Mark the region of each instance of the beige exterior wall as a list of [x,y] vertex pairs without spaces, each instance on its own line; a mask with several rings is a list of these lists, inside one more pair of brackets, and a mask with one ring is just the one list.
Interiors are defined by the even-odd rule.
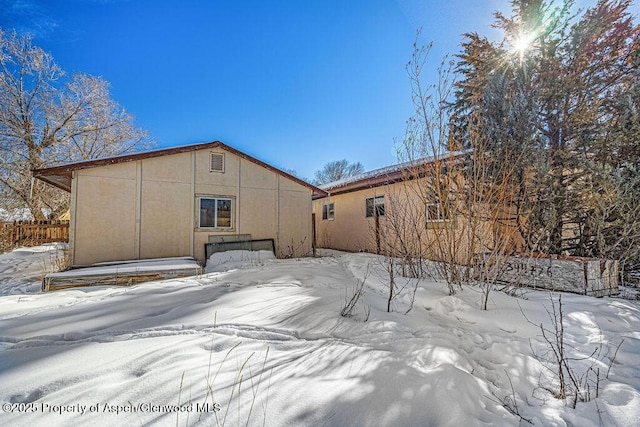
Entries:
[[[376,252],[375,226],[375,217],[365,218],[365,200],[370,197],[384,196],[388,186],[371,189],[367,189],[336,195],[331,195],[325,198],[314,200],[313,205],[316,221],[316,231],[318,247],[354,252],[362,251],[371,252]],[[322,220],[322,206],[334,202],[334,220]]]
[[[493,243],[492,230],[488,223],[471,224],[469,217],[464,211],[464,206],[459,205],[454,207],[455,215],[447,222],[427,222],[426,204],[431,201],[431,190],[427,188],[424,180],[417,180],[396,183],[334,195],[314,200],[313,205],[316,221],[317,243],[319,247],[355,252],[362,251],[374,253],[378,251],[378,241],[381,254],[391,249],[397,254],[409,254],[430,259],[454,259],[460,263],[469,263],[474,255],[486,251]],[[384,196],[385,215],[378,218],[377,233],[375,217],[366,217],[366,198]],[[323,220],[323,205],[334,203],[334,219]]]
[[[135,250],[136,220],[136,197],[137,193],[136,164],[127,163],[96,169],[92,175],[85,170],[75,173],[72,202],[77,208],[71,214],[70,240],[72,244],[70,248],[74,265],[86,265],[96,260],[105,261],[117,259],[134,259],[136,255]],[[73,199],[82,200],[82,203],[74,203]],[[81,239],[74,238],[82,235]]]
[[191,169],[191,153],[183,153],[174,155],[147,159],[137,162],[140,169],[141,202],[139,208],[140,215],[139,248],[137,258],[144,259],[177,256],[182,256],[190,254],[192,226],[190,219],[192,210]]
[[[79,170],[75,172],[72,184],[72,205],[70,239],[71,265],[86,265],[99,262],[179,256],[193,256],[201,262],[205,261],[204,246],[210,235],[250,234],[253,239],[275,238],[277,256],[302,256],[311,253],[311,189],[220,148],[189,152]],[[199,196],[231,198],[232,202],[231,228],[199,228],[199,207],[198,200]],[[210,172],[210,156],[212,152],[224,154],[224,172]]]

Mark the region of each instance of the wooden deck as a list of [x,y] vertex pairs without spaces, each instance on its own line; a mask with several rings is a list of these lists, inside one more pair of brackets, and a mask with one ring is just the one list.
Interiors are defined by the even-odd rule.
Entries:
[[43,279],[42,288],[44,292],[69,288],[93,286],[128,286],[150,281],[170,279],[180,277],[196,276],[202,274],[202,267],[192,258],[186,257],[178,258],[165,258],[107,263],[102,263],[79,268],[73,268],[65,271],[47,274]]

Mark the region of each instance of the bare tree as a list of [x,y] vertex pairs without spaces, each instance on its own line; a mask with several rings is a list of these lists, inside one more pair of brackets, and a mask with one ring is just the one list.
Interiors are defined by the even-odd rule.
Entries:
[[68,205],[68,195],[31,178],[31,170],[63,163],[124,154],[151,145],[146,132],[135,125],[132,117],[109,96],[109,83],[101,78],[78,73],[68,78],[49,53],[32,44],[31,36],[22,36],[15,32],[8,34],[0,29],[0,197],[13,200],[13,204],[29,210],[34,219],[44,219],[66,209]]
[[316,171],[314,174],[314,182],[316,185],[320,185],[358,175],[364,172],[364,167],[360,162],[350,163],[345,159],[341,160],[329,162],[323,166],[321,170]]
[[[416,43],[411,61],[407,65],[416,113],[408,121],[405,139],[397,146],[398,156],[404,165],[403,196],[392,200],[387,213],[385,233],[389,244],[388,253],[416,264],[414,260],[426,258],[438,262],[428,264],[435,267],[437,275],[446,281],[450,293],[455,293],[463,283],[480,282],[483,288],[482,307],[486,310],[489,292],[504,265],[507,257],[518,245],[517,225],[520,212],[514,207],[513,196],[520,182],[511,162],[498,162],[481,149],[460,149],[464,146],[453,131],[450,104],[454,87],[453,62],[446,59],[440,64],[438,81],[433,84],[423,82],[422,72],[430,49]],[[489,142],[483,133],[478,131],[485,124],[479,119],[469,122],[466,136],[472,140],[472,147],[483,147]]]

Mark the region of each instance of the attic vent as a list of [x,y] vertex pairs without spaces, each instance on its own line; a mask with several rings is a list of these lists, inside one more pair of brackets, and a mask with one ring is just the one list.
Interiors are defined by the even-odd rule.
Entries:
[[224,172],[224,154],[216,153],[210,153],[210,171],[215,172]]

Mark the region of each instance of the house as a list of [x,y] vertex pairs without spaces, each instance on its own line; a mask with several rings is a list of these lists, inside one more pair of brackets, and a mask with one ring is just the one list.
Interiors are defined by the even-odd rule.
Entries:
[[326,194],[322,190],[221,142],[217,141],[63,165],[33,171],[34,177],[71,193],[69,257],[71,266],[80,266],[103,262],[171,257],[192,256],[201,262],[205,262],[205,246],[213,237],[246,235],[253,239],[273,239],[277,256],[302,256],[312,252],[312,196]]
[[473,191],[473,184],[463,178],[463,171],[469,166],[464,153],[451,153],[438,159],[427,158],[383,168],[320,186],[327,194],[314,196],[313,207],[318,247],[354,252],[363,251],[387,255],[404,263],[403,268],[416,269],[410,274],[421,274],[414,260],[443,261],[438,272],[457,273],[465,270],[450,267],[454,265],[473,266],[469,271],[478,277],[491,278],[518,286],[526,286],[598,296],[618,294],[618,261],[598,259],[538,254],[519,254],[524,244],[512,211],[510,191],[494,191],[497,186],[489,187],[492,191]]
[[362,251],[387,254],[392,253],[396,256],[442,260],[450,260],[463,264],[471,264],[475,256],[494,246],[497,238],[502,243],[514,245],[512,231],[496,233],[496,221],[481,220],[479,215],[470,215],[469,203],[466,199],[461,171],[466,153],[450,153],[437,158],[426,158],[390,166],[320,186],[327,194],[314,196],[313,210],[316,218],[317,241],[319,247],[348,251]]

